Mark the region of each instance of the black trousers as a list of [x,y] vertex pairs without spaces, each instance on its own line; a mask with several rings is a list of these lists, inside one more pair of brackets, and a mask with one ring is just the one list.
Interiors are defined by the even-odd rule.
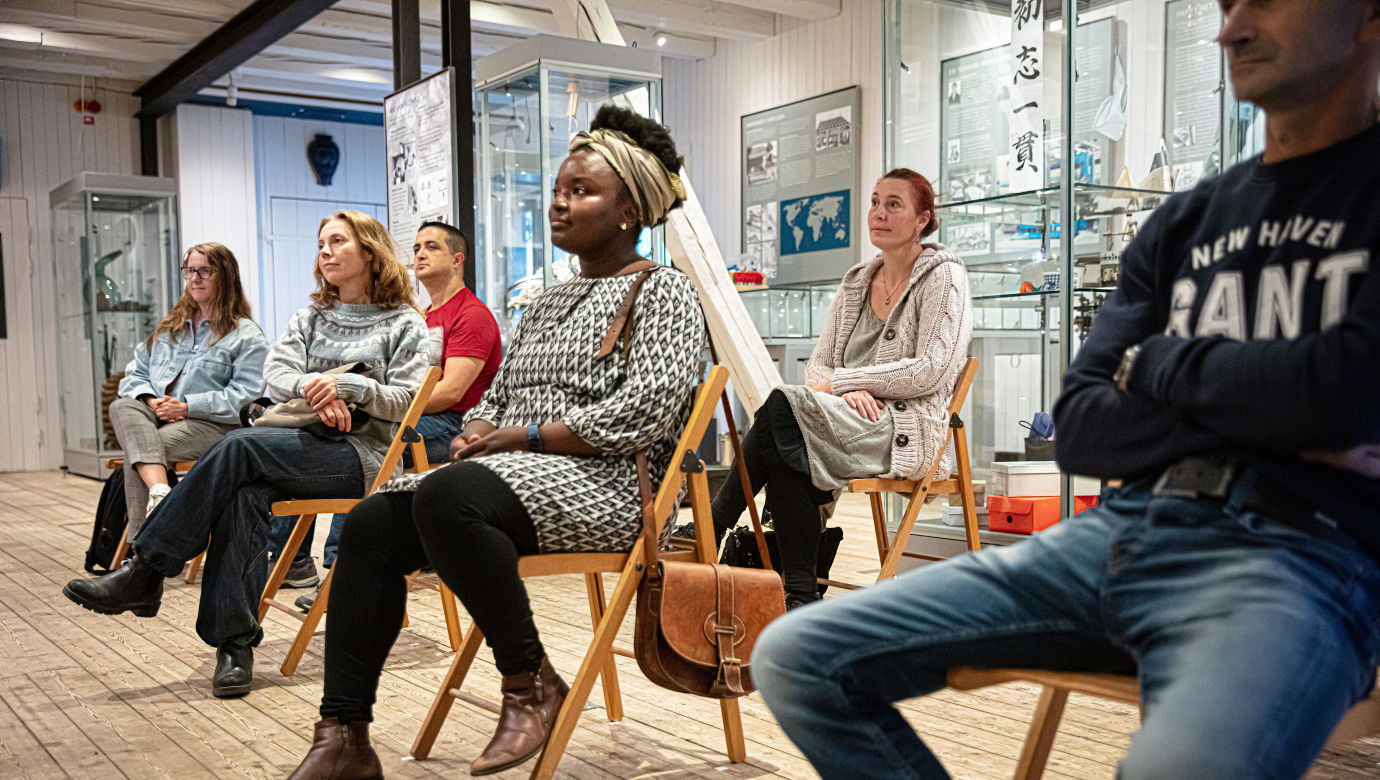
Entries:
[[324,689],[320,713],[322,718],[337,717],[343,722],[370,720],[383,665],[400,632],[405,611],[406,576],[429,562],[466,607],[493,650],[499,671],[505,675],[537,670],[545,653],[537,633],[526,589],[518,574],[518,556],[538,553],[537,537],[529,514],[505,481],[480,464],[462,462],[447,466],[426,477],[416,493],[382,493],[365,500],[351,511],[344,525],[331,589],[325,651]]
[[[815,488],[809,473],[808,455],[798,423],[785,395],[773,390],[758,411],[744,438],[742,455],[753,494],[766,488],[766,509],[772,517],[780,550],[785,591],[803,596],[817,594],[816,569],[821,525],[819,507],[832,500],[832,493]],[[712,501],[712,513],[717,536],[736,525],[746,507],[746,498],[739,479],[736,460],[732,471]]]

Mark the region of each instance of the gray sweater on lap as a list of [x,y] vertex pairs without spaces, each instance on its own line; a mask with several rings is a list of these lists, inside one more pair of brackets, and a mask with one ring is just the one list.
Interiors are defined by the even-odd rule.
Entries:
[[430,364],[428,333],[423,317],[409,305],[387,310],[371,304],[357,305],[337,303],[327,310],[312,305],[297,311],[270,350],[263,369],[270,399],[280,403],[301,396],[302,385],[326,370],[352,362],[362,362],[369,366],[369,374],[335,375],[339,398],[369,414],[372,420],[345,438],[356,448],[361,460],[366,488],[373,482],[392,437],[395,423],[402,420]]

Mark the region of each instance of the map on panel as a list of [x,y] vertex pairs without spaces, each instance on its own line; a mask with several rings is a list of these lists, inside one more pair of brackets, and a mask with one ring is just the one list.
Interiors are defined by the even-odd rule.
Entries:
[[781,243],[781,254],[786,255],[844,248],[849,246],[850,190],[832,192],[781,201],[781,223],[785,228]]

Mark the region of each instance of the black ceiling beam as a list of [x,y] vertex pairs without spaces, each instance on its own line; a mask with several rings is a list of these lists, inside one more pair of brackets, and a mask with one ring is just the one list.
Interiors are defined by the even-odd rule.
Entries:
[[142,101],[138,117],[156,117],[171,112],[177,106],[302,25],[332,5],[335,0],[256,0],[134,92]]
[[467,236],[470,243],[469,253],[464,266],[464,282],[471,290],[475,289],[475,173],[472,50],[470,0],[441,0],[442,66],[454,66],[455,90],[455,115],[458,123],[454,129],[453,150],[457,165],[457,227]]
[[392,20],[394,75],[394,89],[398,90],[421,79],[421,41],[419,0],[392,0]]

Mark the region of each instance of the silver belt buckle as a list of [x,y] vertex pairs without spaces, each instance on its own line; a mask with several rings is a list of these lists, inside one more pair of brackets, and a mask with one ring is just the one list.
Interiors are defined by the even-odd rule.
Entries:
[[1152,493],[1156,495],[1167,495],[1192,499],[1203,497],[1226,498],[1239,469],[1235,462],[1196,457],[1190,457],[1177,462],[1166,469],[1154,485]]

